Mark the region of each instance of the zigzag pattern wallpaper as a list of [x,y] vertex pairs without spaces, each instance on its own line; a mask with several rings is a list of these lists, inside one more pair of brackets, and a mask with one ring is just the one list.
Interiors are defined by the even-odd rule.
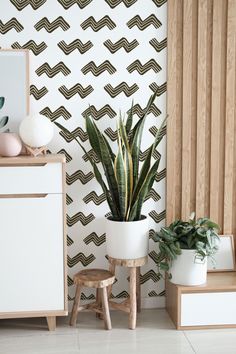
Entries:
[[[149,97],[157,89],[158,96],[148,117],[140,157],[141,162],[145,159],[150,142],[166,113],[166,81],[167,7],[166,0],[0,0],[0,48],[27,48],[30,52],[30,98],[31,114],[39,113],[46,116],[53,122],[57,121],[64,125],[81,140],[94,158],[95,154],[89,147],[84,125],[84,117],[90,111],[98,125],[105,133],[114,147],[116,143],[116,115],[120,110],[124,113],[128,111],[134,99],[135,120],[141,116]],[[107,267],[105,240],[104,217],[109,211],[103,194],[94,177],[87,158],[72,139],[55,127],[55,139],[49,148],[52,152],[65,153],[67,161],[67,181],[68,271],[69,298],[73,299],[74,291],[72,282],[73,274],[84,267]],[[153,233],[165,222],[165,138],[154,158],[162,157],[159,171],[153,188],[145,203],[143,213],[150,216],[150,247],[149,262],[141,271],[142,297],[158,303],[159,296],[164,295],[164,282],[158,278],[156,264],[157,246],[152,239]],[[125,269],[120,269],[111,295],[117,298],[128,297],[128,275]],[[88,290],[83,292],[82,299],[94,299],[94,292]]]

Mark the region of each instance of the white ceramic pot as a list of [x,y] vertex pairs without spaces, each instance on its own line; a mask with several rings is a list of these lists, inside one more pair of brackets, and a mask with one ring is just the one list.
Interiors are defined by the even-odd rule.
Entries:
[[123,259],[135,259],[147,256],[148,255],[149,241],[149,236],[148,232],[149,228],[149,220],[144,216],[143,219],[138,221],[114,221],[106,218],[106,239],[107,253],[110,257],[114,258]]
[[52,140],[54,132],[54,128],[53,124],[47,117],[40,115],[36,115],[32,116],[29,116],[24,119],[21,123],[19,129],[19,131],[22,141],[27,145],[34,148],[38,148],[44,146],[45,146]]
[[169,272],[172,276],[170,280],[172,283],[182,285],[189,286],[200,285],[206,283],[207,273],[207,258],[202,261],[196,257],[196,251],[192,250],[182,249],[182,254],[178,256],[176,260],[174,260],[170,268]]
[[22,147],[22,142],[18,134],[14,133],[0,133],[0,156],[8,157],[12,157],[17,156],[21,153]]

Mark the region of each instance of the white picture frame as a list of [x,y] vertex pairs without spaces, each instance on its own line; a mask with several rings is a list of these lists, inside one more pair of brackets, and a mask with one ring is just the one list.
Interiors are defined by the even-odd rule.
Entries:
[[234,271],[236,270],[235,265],[235,256],[234,243],[234,239],[233,235],[220,235],[220,239],[221,239],[219,246],[219,250],[214,256],[216,262],[215,266],[208,258],[207,267],[208,272],[221,272]]
[[29,113],[29,51],[24,49],[0,49],[0,97],[5,97],[5,102],[3,108],[1,109],[0,116],[8,116],[9,120],[6,129],[8,129],[12,132],[18,132],[19,125],[23,118],[25,118]]

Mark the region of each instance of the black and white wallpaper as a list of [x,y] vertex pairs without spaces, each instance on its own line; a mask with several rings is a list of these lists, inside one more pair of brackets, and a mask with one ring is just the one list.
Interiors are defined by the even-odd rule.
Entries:
[[[166,81],[167,5],[166,0],[0,0],[0,48],[27,48],[30,52],[30,108],[32,114],[39,113],[48,117],[52,122],[57,121],[64,125],[82,141],[85,147],[89,149],[84,123],[84,115],[90,110],[98,125],[103,130],[114,147],[116,139],[116,115],[120,110],[124,113],[128,111],[133,99],[136,120],[140,117],[149,97],[157,89],[158,96],[148,117],[140,157],[141,162],[145,159],[147,148],[166,113]],[[53,152],[63,152],[67,159],[67,213],[68,233],[67,237],[68,249],[68,274],[69,298],[73,299],[74,291],[72,282],[73,274],[84,267],[107,267],[104,226],[104,217],[109,211],[103,194],[94,177],[89,163],[77,144],[55,127],[55,138],[49,148]],[[164,293],[164,282],[158,278],[155,261],[157,246],[152,239],[153,232],[163,225],[165,217],[165,141],[164,139],[155,158],[161,154],[162,158],[154,187],[145,203],[143,213],[150,216],[150,245],[149,262],[141,271],[142,296],[144,306],[157,306],[163,302],[161,297]],[[117,274],[117,281],[113,288],[112,295],[117,298],[127,297],[128,283],[128,275],[125,269],[120,268]],[[85,290],[82,295],[83,300],[94,298],[94,292]]]

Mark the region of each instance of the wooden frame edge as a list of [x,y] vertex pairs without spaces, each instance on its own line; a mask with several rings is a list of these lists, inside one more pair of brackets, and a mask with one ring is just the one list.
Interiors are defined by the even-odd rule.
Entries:
[[21,49],[6,48],[2,48],[1,47],[0,52],[21,52],[25,53],[26,63],[25,62],[26,76],[26,85],[25,89],[26,95],[26,103],[25,101],[26,107],[26,114],[29,115],[30,113],[30,73],[29,54],[29,50],[27,49],[19,48]]

